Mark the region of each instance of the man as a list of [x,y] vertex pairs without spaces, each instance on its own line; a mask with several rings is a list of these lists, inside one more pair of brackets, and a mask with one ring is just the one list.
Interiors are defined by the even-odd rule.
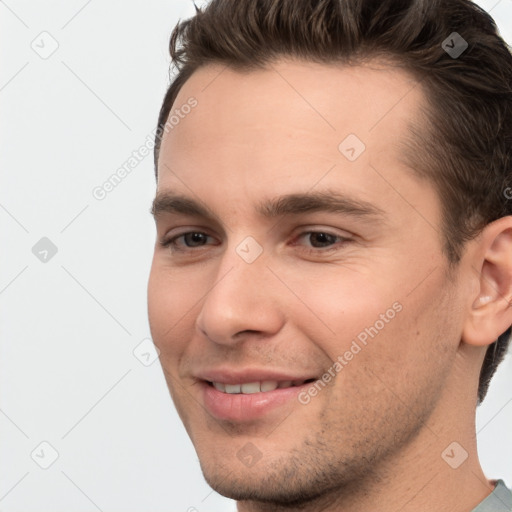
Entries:
[[512,57],[489,15],[468,0],[298,0],[216,0],[174,29],[170,47],[178,72],[165,97],[159,119],[155,151],[158,187],[153,209],[158,231],[148,291],[151,329],[172,398],[198,454],[205,479],[218,492],[237,501],[238,511],[491,511],[512,511],[512,496],[503,482],[485,478],[477,457],[474,413],[509,342],[512,312]]

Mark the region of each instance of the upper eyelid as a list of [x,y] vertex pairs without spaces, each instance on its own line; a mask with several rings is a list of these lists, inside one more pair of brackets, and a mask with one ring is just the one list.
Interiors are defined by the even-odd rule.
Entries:
[[[296,229],[300,229],[294,236],[304,235],[310,233],[323,233],[344,238],[355,237],[355,235],[350,232],[346,230],[342,230],[343,234],[336,232],[335,228],[320,228],[303,226]],[[199,227],[197,228],[185,228],[186,230],[180,233],[176,233],[169,237],[167,233],[161,238],[173,238],[185,235],[191,233],[199,233],[214,237],[216,236],[211,234],[209,229],[204,227]]]

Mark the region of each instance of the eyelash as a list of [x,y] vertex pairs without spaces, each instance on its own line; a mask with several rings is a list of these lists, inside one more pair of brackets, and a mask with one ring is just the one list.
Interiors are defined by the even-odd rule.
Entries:
[[[324,248],[303,248],[303,251],[311,254],[315,254],[324,253],[322,254],[330,253],[339,249],[339,243],[350,242],[351,239],[325,231],[319,230],[318,231],[310,230],[299,234],[295,240],[299,240],[305,236],[315,234],[321,234],[338,239],[338,244]],[[174,236],[167,240],[160,241],[161,247],[170,248],[172,252],[188,252],[205,247],[205,245],[201,245],[194,247],[187,247],[183,249],[178,248],[176,241],[179,239],[191,234],[198,234],[213,238],[206,233],[198,231],[190,231]],[[296,245],[295,241],[292,245]]]

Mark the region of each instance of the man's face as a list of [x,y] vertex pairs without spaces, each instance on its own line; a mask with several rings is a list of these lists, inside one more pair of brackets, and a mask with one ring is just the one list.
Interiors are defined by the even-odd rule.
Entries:
[[[172,397],[197,451],[205,478],[215,490],[233,498],[289,503],[298,497],[309,500],[375,472],[403,447],[427,433],[424,426],[441,406],[461,335],[463,289],[446,278],[447,261],[441,250],[441,207],[436,193],[429,183],[420,181],[402,161],[399,144],[407,136],[407,123],[418,114],[423,97],[417,83],[400,71],[384,67],[341,67],[282,61],[265,70],[241,73],[217,65],[199,69],[184,85],[173,107],[173,112],[194,96],[198,103],[164,136],[160,156],[156,209],[157,239],[149,285],[149,311],[151,330]],[[198,204],[197,209],[170,196],[180,196]]]

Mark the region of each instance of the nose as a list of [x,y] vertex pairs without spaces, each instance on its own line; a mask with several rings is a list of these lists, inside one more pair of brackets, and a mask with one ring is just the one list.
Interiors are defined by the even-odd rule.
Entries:
[[226,250],[216,268],[215,279],[211,284],[211,288],[205,297],[201,308],[196,320],[196,328],[213,343],[225,345],[233,345],[245,339],[249,336],[258,336],[267,337],[278,332],[282,328],[284,321],[284,315],[278,295],[278,288],[276,279],[266,266],[265,253],[261,254],[256,260],[249,263],[242,258],[233,247]]

